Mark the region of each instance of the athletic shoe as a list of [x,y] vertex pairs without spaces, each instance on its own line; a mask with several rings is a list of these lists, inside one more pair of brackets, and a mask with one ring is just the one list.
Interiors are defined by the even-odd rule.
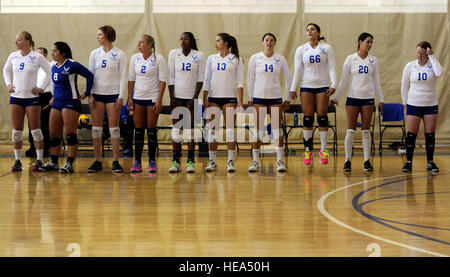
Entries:
[[59,165],[51,162],[48,162],[42,166],[41,169],[43,171],[58,171],[59,169]]
[[73,173],[74,171],[74,169],[72,163],[68,162],[66,162],[59,170],[60,173]]
[[348,160],[344,163],[344,166],[343,171],[346,172],[350,172],[352,170],[351,167],[351,162],[352,161]]
[[428,163],[427,161],[427,170],[433,172],[439,172],[439,169],[433,161],[429,161]]
[[235,172],[235,165],[233,160],[229,160],[227,163],[227,172]]
[[259,170],[259,163],[257,161],[253,161],[249,167],[248,170],[248,172],[258,172]]
[[403,172],[412,172],[412,163],[411,161],[407,161],[402,169]]
[[189,160],[188,161],[186,167],[186,172],[189,173],[195,173],[195,167],[194,169],[195,163],[193,161]]
[[214,161],[209,161],[209,162],[206,168],[205,169],[206,172],[210,172],[217,171],[218,166],[216,162]]
[[115,173],[121,173],[123,172],[123,168],[122,167],[118,161],[113,161],[112,166],[112,171]]
[[133,150],[129,148],[125,149],[123,152],[123,156],[125,157],[132,158],[133,156]]
[[102,163],[98,161],[96,161],[90,166],[92,167],[89,167],[87,172],[90,173],[95,173],[101,171],[102,171],[103,167],[102,169]]
[[322,149],[319,153],[320,159],[320,163],[322,164],[326,164],[328,163],[328,159],[329,155],[328,150],[324,150],[323,152]]
[[149,162],[148,173],[157,173],[157,169],[155,161],[151,161]]
[[172,161],[171,167],[169,169],[169,173],[176,173],[181,172],[181,167],[180,163],[179,163],[176,161]]
[[368,160],[364,162],[364,170],[365,172],[369,172],[373,171],[373,168],[370,162],[370,160]]
[[277,163],[277,172],[286,172],[286,167],[283,161],[281,160],[280,159]]
[[12,168],[12,171],[22,171],[22,165],[20,160],[16,160]]
[[44,163],[40,160],[37,160],[36,163],[33,168],[33,171],[44,171],[46,170],[42,170],[43,164]]
[[304,156],[304,164],[307,165],[311,164],[313,155],[314,155],[314,152],[312,151],[305,151]]
[[133,167],[130,169],[131,173],[137,173],[142,172],[142,167],[140,162],[136,160],[134,163]]

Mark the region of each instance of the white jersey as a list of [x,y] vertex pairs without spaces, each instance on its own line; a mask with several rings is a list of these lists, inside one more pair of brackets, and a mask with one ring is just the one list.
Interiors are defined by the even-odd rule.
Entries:
[[290,91],[297,91],[299,82],[301,81],[301,87],[310,88],[315,88],[330,87],[330,78],[331,80],[331,88],[336,88],[336,80],[335,59],[334,52],[331,46],[323,42],[319,42],[315,49],[310,46],[309,42],[298,47],[295,54],[295,70]]
[[[290,88],[291,82],[291,78],[288,66],[285,57],[275,52],[269,59],[262,51],[251,56],[248,67],[247,81],[248,101],[253,101],[253,98],[271,99],[282,98],[282,94],[280,82],[280,73],[283,73],[286,91]],[[285,100],[290,101],[290,93],[287,91]]]
[[90,55],[89,64],[89,69],[94,75],[94,83],[92,91],[93,94],[104,95],[115,95],[119,94],[119,98],[125,99],[127,85],[127,78],[126,74],[127,58],[125,53],[121,50],[114,46],[111,50],[105,53],[102,46],[93,50]]
[[403,74],[401,88],[401,92],[403,104],[407,104],[415,106],[433,106],[438,105],[438,100],[437,93],[435,89],[435,79],[443,74],[443,68],[433,55],[429,55],[429,60],[424,66],[420,66],[417,60],[407,63],[404,69]]
[[204,54],[196,50],[192,49],[187,57],[184,55],[182,49],[173,49],[169,54],[168,62],[169,78],[168,85],[174,85],[174,94],[175,98],[190,99],[194,97],[198,81],[199,82],[203,83],[205,72],[205,67]]
[[244,88],[244,66],[243,59],[240,57],[238,62],[235,55],[231,53],[224,57],[221,57],[220,53],[208,57],[206,65],[204,84],[204,90],[209,92],[208,97],[227,98],[233,98],[237,97],[237,88]]
[[[3,68],[3,75],[5,80],[6,86],[13,84],[15,88],[15,92],[10,94],[12,97],[19,98],[33,98],[38,97],[32,93],[32,90],[37,87],[45,90],[50,83],[51,72],[49,62],[39,53],[33,50],[25,56],[22,56],[21,52],[17,51],[10,54]],[[46,78],[40,87],[37,86],[37,77],[39,68],[42,68],[46,74]],[[14,80],[11,82],[11,70],[13,73]]]
[[[39,68],[37,78],[37,87],[44,87],[47,80],[47,75],[43,69],[41,68]],[[48,85],[44,90],[44,92],[50,92],[50,81]],[[52,65],[49,61],[49,63],[48,63],[51,69]]]
[[144,100],[151,100],[155,101],[158,97],[160,89],[160,82],[167,82],[167,66],[163,56],[156,52],[156,61],[154,52],[146,61],[144,58],[142,53],[135,53],[131,58],[129,68],[129,81],[135,81],[134,92],[133,99]]
[[372,55],[368,55],[364,60],[360,58],[357,53],[353,54],[348,56],[345,61],[343,67],[341,80],[333,100],[337,102],[346,86],[348,80],[350,77],[350,83],[347,96],[352,98],[363,99],[373,99],[376,92],[379,102],[384,102],[383,95],[381,89],[379,76],[378,59]]

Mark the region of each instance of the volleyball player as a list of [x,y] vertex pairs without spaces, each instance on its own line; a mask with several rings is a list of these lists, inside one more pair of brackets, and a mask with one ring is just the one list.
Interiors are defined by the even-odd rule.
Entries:
[[[181,49],[175,49],[170,52],[168,60],[169,80],[169,86],[171,109],[172,111],[177,107],[186,107],[190,112],[190,116],[183,115],[191,118],[188,123],[184,117],[183,120],[190,125],[182,127],[187,134],[188,148],[188,156],[186,168],[186,173],[195,173],[195,162],[194,122],[195,118],[194,109],[194,100],[198,98],[200,92],[203,85],[205,70],[204,54],[199,52],[194,35],[190,32],[185,32],[180,35],[180,41]],[[173,147],[173,160],[168,172],[172,173],[181,172],[180,158],[182,152],[181,143],[180,129],[174,126],[180,119],[172,119],[173,123],[172,133]]]
[[423,119],[424,126],[427,161],[427,171],[437,172],[440,170],[433,161],[435,142],[435,133],[438,116],[438,98],[435,86],[436,78],[442,75],[444,71],[441,65],[435,57],[430,43],[426,41],[422,41],[416,47],[417,60],[412,61],[406,64],[403,73],[401,88],[401,92],[403,104],[406,105],[406,118],[408,131],[406,141],[406,149],[407,159],[402,172],[412,172],[412,160],[414,153],[415,143],[421,122]]
[[[53,63],[51,75],[52,79],[51,90],[53,94],[53,99],[51,100],[52,108],[50,116],[51,161],[46,163],[41,169],[45,171],[54,171],[58,170],[62,173],[73,173],[74,169],[73,164],[77,154],[78,148],[77,128],[78,124],[78,120],[81,110],[81,100],[90,95],[93,84],[94,77],[90,70],[79,63],[72,60],[72,53],[68,44],[64,42],[55,42],[52,49]],[[59,169],[58,162],[61,150],[61,135],[64,126],[68,147],[67,162]],[[86,78],[86,91],[80,95],[77,85],[78,74]]]
[[[11,95],[10,100],[10,112],[12,123],[12,140],[14,149],[15,161],[11,171],[22,171],[21,156],[21,151],[23,144],[23,136],[24,118],[26,113],[34,142],[37,156],[37,160],[33,170],[38,172],[43,164],[43,155],[44,137],[40,125],[40,115],[41,111],[39,94],[44,92],[50,81],[50,67],[46,59],[40,54],[34,51],[34,43],[31,34],[26,31],[23,31],[16,35],[16,48],[19,50],[10,54],[3,68],[3,74],[8,91]],[[41,68],[45,71],[46,77],[43,83],[38,88],[37,83],[38,70]],[[11,70],[13,73],[13,80],[11,80]]]
[[139,53],[134,54],[130,59],[128,90],[128,110],[133,111],[133,115],[135,126],[135,161],[131,171],[133,173],[142,172],[141,158],[144,144],[145,128],[147,128],[149,157],[148,173],[157,173],[156,159],[155,161],[157,142],[157,132],[156,127],[159,115],[162,109],[162,101],[165,89],[167,77],[167,66],[165,62],[164,57],[155,51],[155,42],[152,36],[143,34],[138,42]]
[[283,73],[286,90],[290,90],[291,79],[289,69],[285,57],[275,52],[274,49],[276,45],[276,36],[270,33],[265,33],[262,38],[264,50],[251,56],[248,67],[247,81],[248,99],[248,106],[254,106],[256,110],[255,120],[257,129],[256,134],[256,140],[252,146],[253,161],[248,169],[249,172],[255,172],[259,171],[259,156],[261,144],[261,139],[264,132],[264,121],[267,113],[267,109],[269,109],[272,125],[272,130],[273,136],[277,145],[276,149],[277,159],[277,172],[286,172],[286,167],[283,161],[283,142],[281,125],[282,111],[289,108],[290,100],[290,95],[287,91],[285,101],[283,104],[280,80],[280,73]]
[[213,108],[211,110],[221,110],[220,114],[215,113],[208,123],[209,125],[214,120],[215,124],[212,128],[208,128],[206,136],[209,146],[209,156],[210,160],[205,170],[207,172],[217,171],[217,167],[216,158],[218,143],[215,137],[216,127],[219,127],[220,116],[223,112],[224,120],[226,127],[226,137],[228,153],[227,172],[235,172],[235,167],[234,160],[236,145],[234,132],[235,124],[235,109],[238,105],[240,110],[243,110],[244,64],[243,59],[240,57],[236,38],[226,33],[219,33],[216,37],[215,45],[216,49],[219,53],[209,56],[207,60],[205,72],[203,101],[206,108]]
[[305,148],[304,159],[304,165],[310,165],[314,154],[313,143],[314,112],[316,111],[319,128],[320,142],[321,140],[320,161],[323,164],[327,164],[329,155],[327,148],[328,132],[328,114],[329,97],[335,92],[336,84],[336,77],[334,52],[331,46],[323,42],[325,38],[321,36],[321,31],[319,26],[313,23],[309,23],[306,28],[306,33],[309,41],[297,48],[295,56],[295,70],[291,87],[291,98],[295,100],[297,97],[297,88],[300,81],[301,81],[300,95],[303,113],[303,139]]
[[378,59],[374,56],[370,55],[369,52],[373,43],[373,35],[364,32],[358,36],[358,51],[346,58],[343,67],[341,80],[336,94],[331,101],[332,104],[337,104],[342,93],[347,83],[348,79],[350,79],[346,104],[346,110],[348,127],[345,139],[345,145],[346,159],[343,170],[347,172],[351,170],[351,160],[354,137],[358,116],[361,113],[362,137],[364,156],[364,171],[369,172],[374,170],[370,162],[371,144],[371,139],[370,126],[375,107],[375,103],[374,94],[376,93],[380,105],[381,113],[383,106],[383,96],[380,85]]
[[92,90],[92,97],[89,98],[89,105],[91,110],[92,120],[92,134],[95,157],[95,162],[89,167],[88,172],[93,173],[103,170],[101,157],[102,145],[103,124],[105,109],[107,114],[113,152],[112,172],[120,173],[124,171],[118,160],[120,141],[120,129],[119,124],[120,116],[120,112],[126,92],[127,82],[127,74],[126,70],[127,62],[127,58],[124,52],[112,44],[116,38],[116,33],[113,27],[106,25],[101,27],[97,31],[97,37],[100,47],[92,51],[90,55],[89,68],[94,75],[94,84]]

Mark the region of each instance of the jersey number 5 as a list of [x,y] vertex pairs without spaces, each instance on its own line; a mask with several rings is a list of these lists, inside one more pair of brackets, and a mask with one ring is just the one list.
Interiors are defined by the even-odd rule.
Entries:
[[106,60],[102,60],[102,65],[101,66],[102,68],[106,68]]

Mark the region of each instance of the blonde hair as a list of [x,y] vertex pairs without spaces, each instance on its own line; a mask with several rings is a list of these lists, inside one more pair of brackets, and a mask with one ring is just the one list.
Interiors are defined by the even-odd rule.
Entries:
[[32,38],[32,36],[29,32],[25,31],[23,31],[18,34],[21,34],[24,38],[24,39],[30,42],[30,48],[31,46],[32,50],[34,50],[35,44]]

